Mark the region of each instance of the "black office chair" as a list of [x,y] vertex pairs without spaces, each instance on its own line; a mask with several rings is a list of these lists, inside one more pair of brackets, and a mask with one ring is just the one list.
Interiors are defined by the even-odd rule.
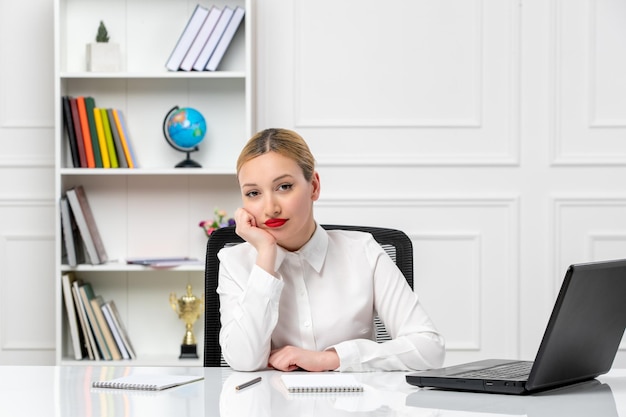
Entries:
[[[219,310],[220,304],[218,295],[216,291],[218,283],[219,261],[217,254],[223,247],[235,245],[243,242],[242,238],[237,235],[234,227],[225,227],[214,231],[208,241],[207,246],[205,270],[205,308],[204,367],[228,366],[222,356],[219,341],[219,334],[221,326]],[[323,229],[330,230],[336,229],[362,231],[370,233],[397,265],[405,277],[409,285],[413,290],[413,253],[412,242],[404,232],[395,229],[361,226],[327,225],[322,225]],[[391,339],[382,323],[376,316],[375,322],[377,342]]]

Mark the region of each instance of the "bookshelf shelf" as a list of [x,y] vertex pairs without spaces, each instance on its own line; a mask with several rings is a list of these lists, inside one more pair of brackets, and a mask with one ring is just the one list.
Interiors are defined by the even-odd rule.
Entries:
[[135,169],[119,168],[113,169],[95,168],[91,169],[73,168],[64,168],[60,170],[60,174],[64,176],[74,176],[78,177],[85,176],[169,176],[235,176],[235,170],[228,168],[214,168],[192,169],[175,169],[177,168],[149,169],[139,168]]
[[142,272],[151,273],[157,271],[182,272],[200,272],[204,273],[204,265],[184,265],[168,268],[155,268],[139,265],[133,265],[120,262],[109,262],[109,263],[98,265],[91,265],[83,264],[75,267],[71,267],[67,265],[61,265],[61,271],[64,272],[106,272]]
[[[179,359],[165,356],[151,355],[140,359],[129,360],[107,361],[106,366],[118,366],[122,367],[126,366],[143,367],[141,366],[156,367],[202,367],[203,363],[201,359]],[[59,361],[59,365],[92,365],[93,361],[77,361],[66,356]]]
[[207,71],[199,72],[186,72],[182,71],[176,72],[169,72],[164,70],[156,72],[134,72],[130,73],[120,72],[99,73],[81,72],[60,73],[60,78],[69,80],[74,79],[160,79],[164,80],[171,79],[239,79],[244,80],[248,77],[245,71],[221,71],[211,72]]
[[[137,359],[101,362],[113,366],[202,366],[203,323],[201,318],[194,327],[200,360],[178,360],[185,325],[169,305],[169,293],[184,294],[187,284],[191,284],[195,295],[200,296],[204,290],[204,263],[158,268],[126,264],[126,258],[186,256],[204,261],[207,238],[198,222],[211,219],[216,208],[225,209],[230,215],[240,205],[240,197],[235,172],[235,161],[240,149],[254,131],[253,27],[254,19],[253,0],[219,0],[200,2],[205,7],[244,7],[245,17],[217,70],[212,72],[166,71],[165,64],[198,1],[163,0],[155,3],[142,0],[111,0],[105,3],[79,0],[54,0],[55,32],[55,198],[59,202],[69,188],[83,186],[110,262],[96,265],[81,263],[70,267],[63,258],[64,248],[59,206],[56,210],[56,259],[54,276],[56,291],[56,363],[66,365],[92,365],[92,360],[75,360],[63,298],[61,275],[69,273],[92,285],[94,292],[107,300],[114,300],[137,353]],[[63,122],[62,96],[92,96],[97,107],[119,109],[127,122],[129,139],[137,158],[137,168],[74,168]],[[190,155],[203,168],[174,168],[186,155],[171,148],[163,138],[163,119],[173,106],[196,108],[205,116],[208,131],[198,150]],[[100,20],[105,22],[112,42],[120,43],[121,72],[86,72],[85,48],[91,41]]]

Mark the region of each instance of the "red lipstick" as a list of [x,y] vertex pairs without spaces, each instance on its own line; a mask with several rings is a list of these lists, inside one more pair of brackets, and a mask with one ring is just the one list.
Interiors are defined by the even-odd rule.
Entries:
[[280,226],[284,225],[287,221],[287,219],[275,218],[271,218],[273,219],[268,219],[265,223],[266,226],[272,228],[280,227]]

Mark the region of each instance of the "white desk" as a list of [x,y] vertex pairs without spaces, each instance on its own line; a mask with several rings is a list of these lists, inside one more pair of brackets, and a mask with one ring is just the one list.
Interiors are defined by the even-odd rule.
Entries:
[[[364,394],[288,394],[279,382],[279,372],[238,373],[226,368],[151,368],[82,366],[78,367],[47,367],[43,366],[21,367],[0,366],[0,415],[74,417],[134,416],[143,417],[232,416],[277,417],[318,416],[322,417],[347,416],[442,416],[472,417],[500,415],[626,417],[626,370],[616,370],[594,381],[570,388],[524,397],[421,390],[406,383],[402,372],[353,374],[366,386]],[[91,389],[91,382],[139,372],[205,375],[205,380],[155,393],[139,391]],[[263,377],[263,382],[237,392],[234,387],[259,375]]]

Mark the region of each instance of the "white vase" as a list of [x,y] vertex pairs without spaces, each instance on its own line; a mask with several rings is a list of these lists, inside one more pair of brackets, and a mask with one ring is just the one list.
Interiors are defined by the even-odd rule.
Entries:
[[120,51],[119,44],[115,43],[103,43],[95,42],[87,44],[86,54],[87,60],[87,70],[93,72],[115,72],[120,70]]

